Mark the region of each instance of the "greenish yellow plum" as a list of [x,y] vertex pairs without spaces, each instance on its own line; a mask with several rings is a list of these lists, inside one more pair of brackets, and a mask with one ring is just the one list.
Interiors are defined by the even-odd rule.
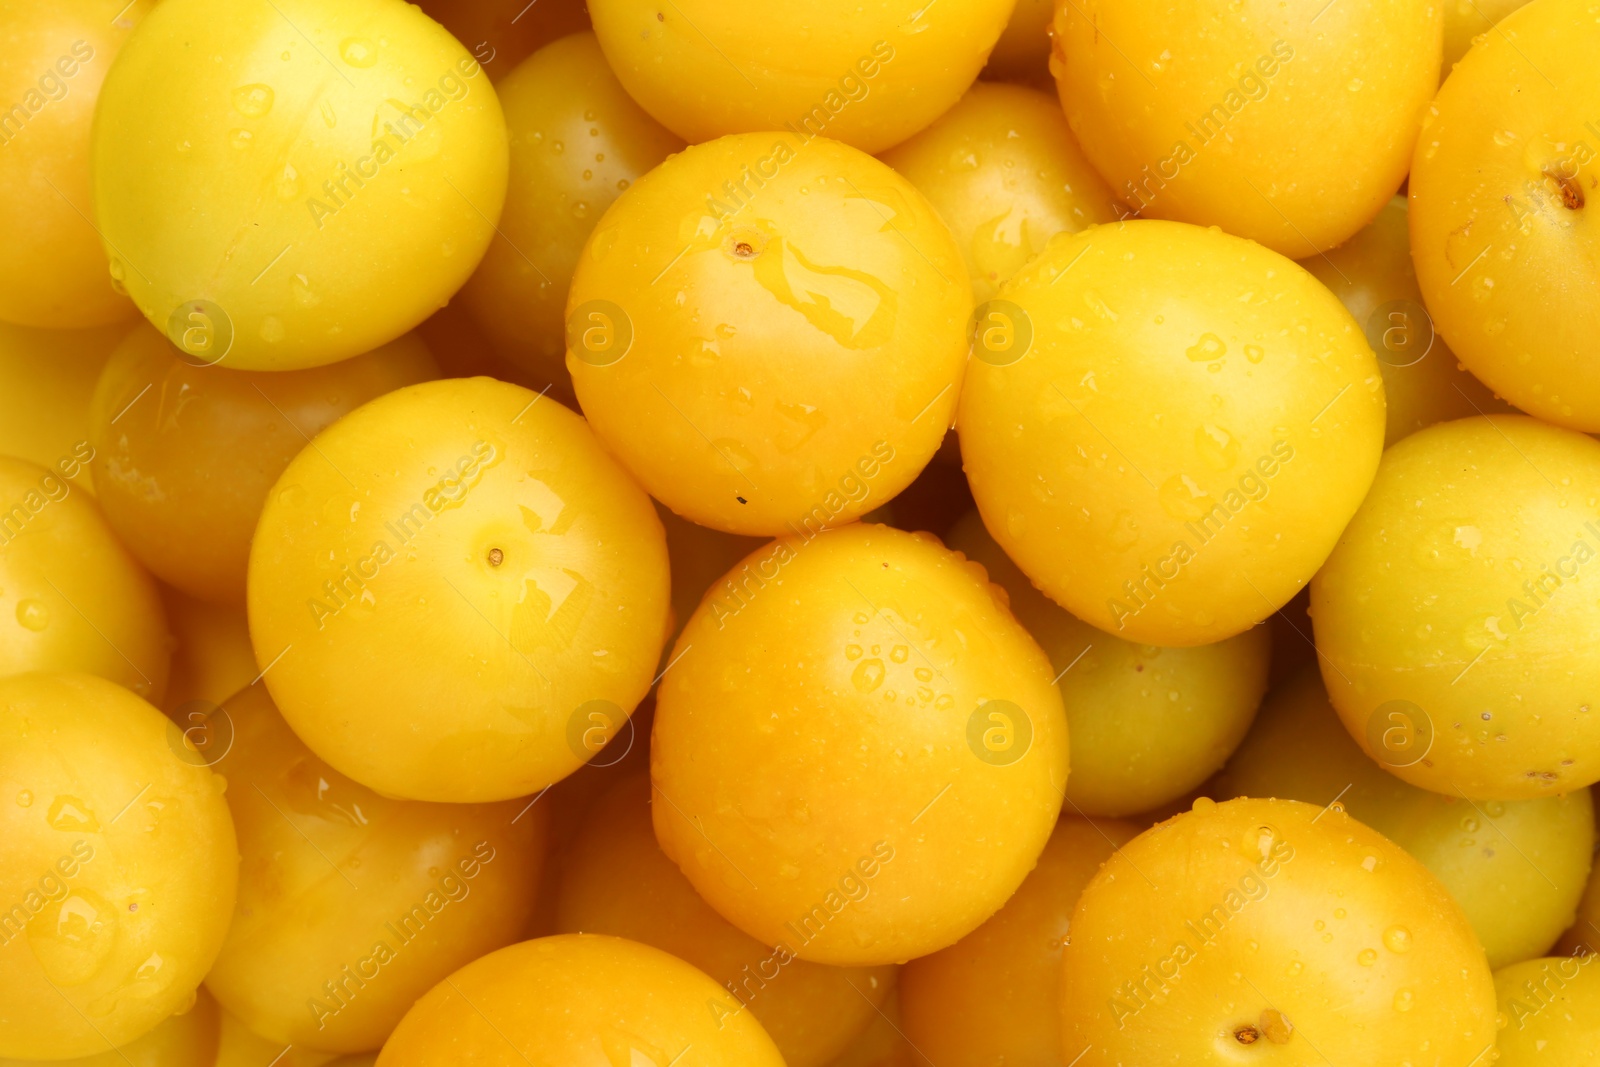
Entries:
[[203,750],[214,769],[227,777],[242,861],[240,891],[229,934],[206,981],[219,1002],[255,1032],[276,1041],[340,1054],[377,1049],[416,999],[446,976],[473,959],[518,940],[533,906],[545,845],[545,809],[518,799],[492,804],[433,804],[385,798],[343,776],[311,753],[289,729],[259,684],[235,694],[220,709],[231,744]]
[[782,129],[802,130],[808,139],[822,135],[874,154],[899,142],[931,123],[964,93],[977,76],[1009,20],[1015,0],[974,0],[948,5],[910,5],[883,0],[816,0],[801,6],[770,0],[731,5],[712,0],[679,0],[665,7],[650,0],[590,0],[590,14],[602,48],[625,88],[660,122],[692,145],[729,134]]
[[1405,179],[1422,117],[1438,85],[1442,43],[1442,6],[1424,2],[1333,4],[1321,9],[1250,0],[1224,11],[1202,4],[1170,10],[1157,0],[1115,3],[1104,0],[1074,1],[1056,7],[1051,67],[1069,123],[1087,155],[1126,203],[1143,216],[1217,226],[1297,259],[1337,246],[1367,224]]
[[1051,26],[1055,5],[1053,0],[1017,0],[1010,20],[991,53],[984,74],[990,78],[1033,85],[1051,92],[1054,88],[1049,68]]
[[349,411],[382,394],[438,376],[438,369],[423,342],[411,333],[370,353],[331,365],[290,372],[231,371],[196,363],[146,323],[129,333],[101,374],[90,415],[99,506],[123,543],[155,576],[193,596],[215,602],[243,604],[250,542],[271,486],[311,438]]
[[[14,456],[48,467],[71,455],[75,446],[88,442],[92,396],[102,368],[129,329],[127,323],[84,330],[42,330],[0,323],[0,455]],[[92,478],[86,466],[82,469],[83,487],[92,489]]]
[[899,993],[906,1038],[930,1062],[946,1067],[991,1067],[995,1064],[1022,1063],[1046,1067],[1064,1067],[1059,990],[1063,951],[1069,941],[1072,913],[1081,892],[1106,859],[1140,832],[1140,826],[1116,820],[1091,821],[1065,815],[1056,827],[1038,863],[1004,907],[978,929],[950,947],[908,963],[901,972]]
[[976,301],[989,301],[1004,282],[1060,232],[1076,232],[1124,214],[1108,186],[1078,148],[1057,101],[1049,95],[1019,86],[980,81],[953,107],[928,128],[880,156],[926,196],[950,227],[963,251]]
[[1600,603],[1593,594],[1600,546],[1600,442],[1520,415],[1461,419],[1415,433],[1387,452],[1371,490],[1312,586],[1311,611],[1324,682],[1346,728],[1367,753],[1408,783],[1448,795],[1506,800],[1565,794],[1600,779],[1600,666],[1588,652],[1589,636],[1600,627]]
[[0,2],[0,108],[0,195],[0,231],[7,235],[0,257],[0,321],[50,329],[77,329],[126,321],[136,313],[126,295],[114,288],[106,252],[91,219],[90,160],[91,129],[99,93],[110,68],[129,32],[154,7],[154,0],[63,0],[44,4],[21,0]]
[[844,525],[893,497],[927,465],[950,424],[967,352],[963,327],[971,309],[965,264],[947,226],[917,189],[887,166],[847,146],[785,133],[732,136],[690,148],[643,177],[614,203],[583,249],[568,300],[567,366],[585,415],[599,437],[653,496],[690,521],[735,533],[766,536]]
[[1592,60],[1600,49],[1600,23],[1589,0],[1543,0],[1511,12],[1464,57],[1439,90],[1417,141],[1409,185],[1411,244],[1420,289],[1441,334],[1468,369],[1517,408],[1551,422],[1587,432],[1600,431],[1600,384],[1591,372],[1600,344],[1600,303],[1591,296],[1600,288],[1600,203],[1600,69]]
[[1281,1064],[1402,1063],[1469,1064],[1493,1046],[1496,1029],[1495,984],[1467,918],[1434,877],[1397,846],[1340,810],[1287,800],[1239,799],[1220,804],[1201,798],[1192,809],[1145,832],[1114,854],[1085,889],[1073,914],[1061,981],[1064,1056],[1087,1067],[1135,1063],[1244,1063],[1263,1055]]
[[467,280],[487,247],[506,192],[508,160],[504,119],[493,88],[476,59],[440,26],[403,0],[161,0],[131,36],[103,87],[92,140],[94,211],[117,278],[149,321],[196,360],[244,370],[296,370],[347,359],[391,342],[427,318]]
[[536,379],[535,390],[550,384],[558,398],[570,394],[571,384],[564,365],[566,298],[584,243],[610,204],[635,181],[685,145],[630,98],[609,69],[592,32],[574,33],[542,48],[497,85],[508,128],[511,160],[508,194],[495,239],[459,297],[502,355]]
[[429,992],[408,1013],[378,1057],[382,1067],[430,1067],[443,1062],[470,1063],[479,1067],[528,1067],[530,1054],[547,1063],[576,1064],[670,1063],[675,1057],[687,1067],[785,1067],[783,1058],[759,1024],[721,986],[689,964],[657,949],[619,938],[596,935],[564,935],[522,942],[474,961]]
[[192,1006],[171,1016],[143,1035],[118,1048],[66,1060],[25,1060],[0,1057],[0,1067],[42,1067],[45,1063],[55,1067],[215,1067],[217,1060],[219,1019],[216,1003],[201,987]]
[[1417,788],[1389,773],[1360,750],[1334,713],[1315,667],[1307,667],[1270,694],[1251,732],[1212,787],[1214,795],[1289,798],[1325,807],[1336,799],[1350,815],[1397,843],[1430,870],[1461,905],[1494,969],[1544,954],[1574,920],[1576,907],[1588,879],[1595,840],[1593,807],[1589,790],[1523,800],[1480,802]]
[[184,759],[179,733],[160,712],[122,687],[89,675],[40,672],[0,678],[0,903],[0,1055],[20,1059],[69,1059],[113,1051],[156,1029],[168,1017],[195,1004],[196,989],[219,950],[232,912],[238,872],[238,851],[221,778],[201,764]]
[[1592,950],[1584,955],[1529,960],[1497,971],[1494,977],[1501,1015],[1508,1021],[1498,1036],[1499,1067],[1543,1067],[1548,1064],[1563,1067],[1590,1067],[1600,1060],[1600,959]]
[[537,50],[561,37],[588,29],[589,21],[584,0],[543,0],[523,6],[491,0],[424,0],[419,5],[424,12],[440,23],[480,61],[493,80],[500,81]]
[[1049,662],[978,566],[945,549],[935,538],[868,524],[855,524],[812,537],[782,539],[755,552],[726,577],[734,589],[705,598],[677,641],[674,665],[661,682],[651,749],[654,827],[663,850],[715,910],[754,939],[804,960],[850,967],[898,962],[949,946],[1001,907],[1031,869],[1056,822],[1068,769],[1068,728]]
[[650,502],[573,412],[529,390],[485,377],[421,383],[372,400],[324,430],[286,469],[268,497],[251,549],[248,605],[251,637],[269,689],[284,718],[315,753],[342,773],[387,796],[450,802],[482,802],[532,794],[579,768],[593,750],[581,742],[597,714],[613,732],[649,689],[669,622],[669,580],[665,538]]
[[1338,297],[1363,330],[1378,360],[1383,377],[1386,403],[1385,447],[1418,430],[1434,424],[1476,414],[1507,413],[1512,409],[1463,368],[1437,332],[1421,298],[1409,249],[1407,200],[1398,196],[1390,200],[1368,226],[1340,246],[1300,263]]
[[17,459],[0,456],[0,677],[32,671],[77,671],[102,676],[157,704],[164,698],[170,665],[171,641],[155,583],[117,540],[91,497],[74,486],[94,452],[86,440],[48,469]]
[[1371,483],[1383,443],[1384,407],[1381,373],[1360,329],[1334,295],[1303,269],[1266,248],[1218,231],[1165,221],[1131,221],[1059,236],[980,309],[958,415],[962,459],[987,530],[1037,587],[1083,621],[1130,641],[1168,646],[1209,644],[1243,633],[1285,604],[1321,566]]
[[698,967],[732,993],[737,1004],[752,1013],[776,1044],[788,1067],[825,1067],[864,1030],[893,986],[893,967],[839,968],[795,959],[780,948],[770,948],[732,926],[707,904],[658,846],[651,823],[652,795],[648,775],[640,772],[614,785],[590,810],[567,855],[559,889],[558,928],[561,932],[610,934],[654,946]]
[[1066,711],[1073,752],[1073,769],[1066,788],[1067,809],[1081,815],[1123,816],[1148,811],[1184,795],[1217,771],[1246,734],[1266,688],[1271,647],[1269,629],[1259,626],[1213,645],[1171,648],[1137,644],[1111,635],[1077,619],[1035,589],[989,535],[976,511],[967,513],[946,536],[946,545],[983,565],[991,580],[1005,589],[1013,613],[1049,656]]

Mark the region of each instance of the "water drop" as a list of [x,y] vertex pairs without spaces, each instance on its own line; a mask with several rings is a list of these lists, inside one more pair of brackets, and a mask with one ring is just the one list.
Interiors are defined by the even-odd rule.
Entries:
[[246,149],[250,147],[253,141],[253,134],[248,130],[241,128],[231,130],[230,139],[230,143],[237,149]]
[[268,114],[273,106],[275,95],[273,89],[263,84],[252,84],[239,87],[234,90],[232,97],[233,107],[242,115],[252,118],[259,118]]
[[18,602],[15,612],[18,623],[27,629],[37,632],[43,631],[48,627],[50,620],[49,610],[42,602],[36,599],[25,599]]
[[1265,352],[1261,346],[1253,345],[1245,345],[1244,352],[1248,360],[1252,363],[1260,363],[1264,358]]
[[1414,995],[1409,989],[1401,989],[1396,992],[1393,999],[1393,1007],[1396,1012],[1406,1012],[1410,1011],[1414,1003]]
[[1378,953],[1374,950],[1369,948],[1363,950],[1358,954],[1357,961],[1361,966],[1369,967],[1374,965],[1378,957]]
[[862,693],[870,693],[881,685],[885,676],[885,667],[881,659],[873,658],[860,662],[852,673],[851,680],[855,687]]
[[85,802],[76,796],[63,794],[56,797],[53,801],[47,815],[48,824],[55,829],[67,832],[98,832],[101,828],[95,815]]
[[18,806],[26,808],[31,806],[33,802],[33,794],[28,790],[24,789],[17,794],[15,799]]
[[1202,335],[1196,344],[1187,349],[1186,353],[1189,360],[1197,362],[1208,362],[1217,360],[1225,356],[1227,349],[1225,343],[1217,335],[1208,332]]
[[1412,944],[1412,935],[1406,927],[1394,926],[1385,931],[1383,938],[1385,946],[1392,952],[1399,954],[1408,952]]
[[377,50],[370,41],[364,38],[349,38],[342,42],[340,49],[341,56],[349,65],[359,68],[369,68],[375,65],[378,57]]

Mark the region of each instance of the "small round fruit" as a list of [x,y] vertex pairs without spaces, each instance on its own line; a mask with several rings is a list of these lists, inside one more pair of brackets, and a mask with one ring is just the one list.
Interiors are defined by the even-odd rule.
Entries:
[[662,847],[715,910],[752,937],[802,959],[851,967],[896,962],[946,947],[978,926],[1004,903],[1032,867],[1056,821],[1069,766],[1067,725],[1048,661],[981,571],[930,537],[857,523],[810,538],[781,539],[753,554],[728,576],[738,591],[707,596],[681,635],[659,692],[651,752],[654,826]]
[[269,690],[288,723],[317,755],[354,780],[388,796],[451,802],[500,800],[533,793],[572,772],[591,754],[579,741],[595,708],[608,713],[613,730],[648,690],[667,631],[669,577],[664,537],[651,504],[572,411],[518,386],[478,377],[409,386],[366,404],[324,431],[289,465],[271,492],[253,542],[249,578],[249,629]]
[[1460,904],[1495,968],[1545,953],[1571,923],[1589,874],[1595,842],[1594,811],[1589,789],[1525,800],[1479,802],[1420,789],[1401,781],[1363,753],[1347,733],[1332,708],[1315,667],[1309,665],[1269,695],[1253,729],[1211,787],[1213,795],[1291,798],[1324,807],[1337,800],[1349,814],[1399,845],[1431,871]]
[[1238,799],[1219,805],[1202,797],[1192,810],[1154,827],[1115,853],[1085,889],[1073,915],[1062,975],[1063,1050],[1083,1065],[1244,1062],[1247,1046],[1262,1042],[1261,1052],[1282,1063],[1470,1063],[1494,1045],[1495,1005],[1492,976],[1466,917],[1432,875],[1394,844],[1340,811],[1286,800]]
[[1224,13],[1205,3],[1169,9],[1162,0],[1076,0],[1056,6],[1051,66],[1069,122],[1085,152],[1125,202],[1143,216],[1216,226],[1298,259],[1338,245],[1368,223],[1405,179],[1422,115],[1438,87],[1442,27],[1441,6],[1433,3],[1335,3],[1314,11],[1269,0],[1248,0]]
[[[129,329],[125,324],[86,330],[39,330],[0,323],[0,455],[15,456],[49,468],[71,457],[75,446],[88,445],[91,401],[100,372]],[[84,487],[93,489],[87,466],[80,466]]]
[[[653,0],[590,0],[589,8],[600,43],[623,85],[657,120],[693,145],[729,134],[785,128],[803,132],[808,140],[820,134],[875,154],[927,126],[950,107],[974,81],[1011,16],[1014,0],[965,0],[958,4],[907,4],[881,0],[815,0],[803,5],[767,0],[731,5],[714,0],[678,0],[664,7]],[[737,182],[737,170],[724,176]]]
[[543,938],[510,946],[467,965],[422,997],[401,1022],[379,1056],[381,1067],[428,1067],[447,1062],[487,1067],[525,1067],[532,1062],[571,1064],[667,1064],[677,1058],[688,1067],[785,1067],[781,1055],[757,1022],[725,989],[689,964],[656,949],[619,938],[578,934]]
[[736,533],[770,536],[844,524],[873,509],[910,483],[933,455],[950,423],[967,350],[963,327],[971,309],[965,264],[949,230],[926,199],[889,167],[843,144],[778,133],[728,137],[687,149],[642,178],[610,208],[583,251],[569,296],[567,365],[584,412],[595,431],[652,495],[691,521]]
[[1386,404],[1385,447],[1426,426],[1476,414],[1507,413],[1512,409],[1457,363],[1455,355],[1438,335],[1418,289],[1409,246],[1407,200],[1398,196],[1390,200],[1369,225],[1339,247],[1301,261],[1301,265],[1337,296],[1362,328],[1382,371]]
[[1093,822],[1065,815],[1056,827],[1038,863],[1004,907],[979,928],[951,947],[907,963],[900,976],[900,997],[906,1037],[931,1062],[943,1067],[988,1067],[1003,1063],[1063,1067],[1060,1004],[1062,959],[1077,898],[1104,861],[1141,831],[1137,825],[1113,820]]
[[584,0],[538,0],[525,6],[505,3],[501,0],[423,0],[418,6],[428,15],[439,22],[481,62],[491,78],[497,82],[506,77],[531,54],[558,38],[589,29],[589,21]]
[[1011,610],[1049,657],[1066,712],[1074,759],[1066,790],[1067,810],[1083,815],[1123,816],[1149,811],[1183,796],[1213,774],[1245,736],[1267,686],[1271,641],[1269,630],[1262,625],[1215,644],[1186,648],[1165,648],[1128,642],[1082,622],[1038,592],[989,535],[976,512],[970,512],[948,533],[946,544],[984,566],[991,580],[1006,589]]
[[1523,416],[1466,418],[1418,432],[1386,452],[1372,489],[1312,585],[1311,610],[1324,681],[1346,728],[1366,752],[1406,782],[1447,795],[1505,800],[1562,794],[1600,780],[1600,661],[1590,654],[1590,638],[1600,627],[1600,603],[1591,591],[1600,573],[1600,442]]
[[469,276],[488,245],[505,196],[508,162],[504,120],[493,88],[476,60],[439,25],[402,0],[162,0],[130,37],[104,87],[93,132],[94,211],[117,275],[149,321],[198,361],[247,370],[294,370],[331,363],[373,350],[410,330],[444,304]]
[[416,999],[454,970],[519,938],[533,907],[545,844],[545,809],[518,799],[486,805],[444,805],[387,799],[341,775],[311,753],[282,720],[261,685],[236,693],[221,709],[233,743],[224,751],[207,752],[206,760],[227,779],[242,860],[240,892],[229,934],[206,981],[220,1002],[258,1034],[293,1045],[346,1053],[377,1049]]
[[609,934],[651,945],[691,963],[722,984],[754,1015],[780,1050],[788,1067],[825,1067],[870,1023],[893,984],[894,968],[838,968],[795,959],[781,948],[769,948],[732,926],[707,904],[658,846],[651,823],[652,797],[648,774],[639,773],[613,786],[591,809],[566,856],[559,892],[557,930]]
[[411,333],[370,353],[331,365],[292,372],[248,372],[198,365],[146,323],[130,332],[103,372],[95,396],[90,434],[99,504],[111,526],[134,555],[158,577],[191,595],[214,602],[243,603],[250,541],[272,484],[310,439],[347,412],[386,392],[439,376],[437,367],[422,341]]
[[169,671],[170,638],[155,584],[119,543],[90,496],[75,490],[73,480],[94,453],[86,442],[51,470],[10,457],[0,457],[0,677],[38,670],[83,672],[104,677],[157,704],[164,698]]
[[536,390],[551,383],[558,398],[572,392],[565,364],[565,303],[582,247],[601,216],[622,191],[685,145],[629,98],[608,67],[592,32],[576,33],[544,47],[497,85],[509,132],[511,158],[509,188],[495,239],[459,297],[500,353],[537,379]]
[[[735,535],[693,523],[679,517],[663,506],[657,505],[657,512],[664,529],[671,567],[672,607],[674,622],[673,638],[682,629],[707,593],[721,582],[734,566],[766,543],[763,539]],[[728,592],[724,586],[719,592]]]
[[238,849],[223,791],[226,783],[204,766],[183,759],[179,732],[155,709],[120,686],[88,675],[35,673],[0,679],[0,895],[9,909],[0,928],[0,1055],[23,1059],[68,1059],[104,1052],[136,1039],[194,1001],[196,989],[218,952],[232,913],[238,870]]
[[1600,430],[1600,382],[1591,371],[1600,349],[1600,201],[1600,68],[1592,60],[1600,51],[1600,27],[1589,0],[1542,0],[1511,13],[1462,60],[1441,88],[1417,141],[1410,182],[1412,248],[1419,285],[1441,334],[1468,369],[1516,407],[1554,423],[1587,432]]
[[1132,641],[1171,646],[1213,643],[1247,630],[1285,604],[1321,565],[1370,485],[1382,447],[1384,412],[1381,372],[1359,328],[1331,293],[1297,265],[1258,245],[1214,230],[1161,221],[1135,221],[1057,237],[983,308],[958,413],[962,454],[977,505],[992,536],[1040,589],[1083,621]]
[[1055,6],[1052,0],[1017,0],[1009,22],[991,52],[984,73],[988,78],[1034,85],[1049,91],[1055,90],[1049,69],[1051,23]]
[[1499,1034],[1497,1067],[1542,1067],[1553,1063],[1565,1067],[1592,1067],[1600,1062],[1600,957],[1591,951],[1583,955],[1530,960],[1497,971],[1494,977],[1500,1012],[1507,1022]]
[[29,1060],[0,1057],[0,1067],[97,1067],[218,1067],[219,1012],[215,1002],[201,986],[190,1009],[171,1016],[143,1035],[119,1047],[69,1060]]
[[90,159],[91,128],[100,89],[116,55],[133,27],[153,6],[153,0],[60,0],[45,4],[26,0],[0,0],[0,26],[4,27],[4,46],[0,48],[0,119],[0,231],[7,235],[0,249],[0,320],[34,327],[73,329],[122,322],[136,313],[125,294],[114,287],[106,252],[91,220]]
[[936,123],[880,157],[922,191],[950,227],[963,251],[977,301],[985,301],[1058,232],[1077,232],[1123,214],[1110,190],[1079,149],[1055,98],[1021,86],[979,82]]

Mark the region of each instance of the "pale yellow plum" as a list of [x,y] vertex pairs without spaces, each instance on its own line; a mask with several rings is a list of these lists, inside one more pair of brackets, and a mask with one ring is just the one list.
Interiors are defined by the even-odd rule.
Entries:
[[103,87],[92,140],[93,211],[117,277],[147,320],[195,359],[243,370],[296,370],[348,359],[399,338],[445,304],[470,275],[487,247],[505,196],[508,162],[504,119],[493,88],[478,61],[442,27],[404,0],[162,0],[131,35]]
[[1407,200],[1398,196],[1390,200],[1367,227],[1336,248],[1301,261],[1301,265],[1336,294],[1365,333],[1383,374],[1386,408],[1385,447],[1428,425],[1476,414],[1507,413],[1512,409],[1463,368],[1435,329],[1418,288],[1409,246]]
[[528,941],[502,949],[467,965],[422,997],[405,1017],[377,1058],[382,1067],[430,1067],[445,1062],[470,1063],[479,1067],[528,1067],[532,1056],[551,1064],[669,1063],[675,1057],[695,1067],[785,1067],[783,1058],[750,1012],[740,1012],[731,994],[693,966],[659,950],[619,938],[597,935],[564,935]]
[[1501,1015],[1508,1021],[1498,1036],[1499,1067],[1587,1067],[1600,1063],[1600,957],[1591,950],[1584,955],[1531,960],[1496,971],[1495,980]]
[[684,144],[629,97],[608,67],[592,32],[581,32],[547,44],[497,85],[509,132],[511,167],[506,203],[488,252],[458,297],[504,358],[521,368],[536,390],[549,386],[558,399],[572,394],[565,363],[566,298],[581,251],[596,223],[619,194]]
[[590,810],[565,857],[559,892],[558,931],[610,934],[654,946],[698,967],[732,992],[736,1001],[754,1015],[776,1044],[788,1067],[823,1067],[844,1051],[875,1017],[895,978],[890,966],[840,968],[795,959],[784,950],[766,946],[728,923],[707,904],[657,844],[651,821],[652,796],[648,775],[640,772],[614,785]]
[[226,934],[238,876],[238,851],[222,778],[185,756],[180,733],[160,712],[119,685],[84,674],[30,673],[0,680],[0,907],[0,1055],[21,1059],[69,1059],[111,1051],[153,1030],[176,1011],[189,1007]]
[[1192,809],[1145,832],[1115,853],[1085,889],[1073,914],[1061,981],[1064,1056],[1086,1067],[1121,1064],[1242,1063],[1262,1055],[1280,1064],[1470,1063],[1494,1045],[1496,1008],[1492,975],[1467,919],[1437,879],[1397,846],[1340,810],[1286,800],[1240,799],[1218,804],[1203,798]]
[[143,1035],[119,1047],[81,1057],[64,1060],[25,1060],[0,1057],[0,1067],[89,1067],[216,1067],[219,1038],[219,1011],[213,998],[201,986],[191,1007],[171,1016]]
[[599,41],[623,85],[657,120],[693,145],[729,134],[791,128],[841,141],[867,152],[880,152],[923,128],[949,108],[973,82],[1009,21],[1015,0],[966,0],[958,4],[907,4],[883,0],[816,0],[800,5],[774,0],[729,4],[714,0],[678,0],[667,6],[648,0],[590,0],[590,12]]
[[1600,431],[1600,382],[1592,372],[1600,345],[1600,241],[1600,86],[1600,22],[1589,0],[1542,0],[1511,12],[1470,51],[1441,86],[1417,141],[1409,184],[1411,244],[1420,289],[1439,332],[1467,368],[1512,405],[1542,419],[1586,432]]
[[1600,664],[1590,653],[1590,637],[1600,626],[1600,603],[1593,591],[1600,575],[1600,442],[1523,416],[1495,415],[1456,420],[1415,433],[1385,452],[1376,481],[1311,588],[1311,612],[1324,682],[1348,733],[1373,757],[1406,782],[1446,795],[1507,800],[1565,794],[1600,780]]
[[1070,937],[1071,918],[1080,893],[1114,850],[1140,833],[1140,826],[1116,820],[1091,821],[1065,815],[1057,826],[1038,863],[1006,905],[987,922],[953,946],[910,962],[901,971],[899,993],[905,1036],[927,1061],[946,1067],[989,1067],[997,1063],[1023,1063],[1046,1067],[1064,1067],[1060,1009],[1060,979],[1063,951]]
[[226,700],[212,724],[228,733],[226,750],[204,749],[206,762],[227,778],[242,862],[239,899],[228,935],[206,982],[223,1006],[256,1033],[282,1043],[340,1054],[377,1049],[416,999],[458,967],[519,939],[532,908],[545,845],[545,809],[518,799],[492,804],[434,804],[385,798],[341,775],[311,753],[286,725],[259,683]]
[[724,137],[673,156],[618,197],[592,234],[577,267],[568,301],[567,363],[582,409],[597,435],[651,494],[686,519],[733,533],[769,536],[846,524],[887,501],[912,481],[934,454],[951,422],[967,352],[970,288],[960,250],[944,221],[911,183],[884,164],[845,145],[784,132]]
[[1050,658],[1066,712],[1073,749],[1073,769],[1066,788],[1067,811],[1083,815],[1123,816],[1148,811],[1181,797],[1216,772],[1245,735],[1266,689],[1271,639],[1264,625],[1211,645],[1170,648],[1133,643],[1083,623],[1039,592],[995,543],[976,512],[968,512],[945,537],[948,546],[983,565],[991,579],[1007,591],[1010,608]]
[[105,677],[156,703],[164,699],[172,645],[155,583],[117,540],[92,498],[74,482],[94,453],[86,440],[49,470],[18,459],[0,457],[0,676],[40,670],[79,671]]
[[1593,806],[1588,788],[1562,795],[1510,801],[1479,801],[1422,790],[1399,779],[1359,750],[1331,707],[1316,668],[1309,665],[1270,694],[1254,727],[1212,786],[1213,795],[1291,798],[1324,807],[1337,800],[1349,814],[1398,844],[1430,870],[1461,905],[1494,968],[1544,954],[1572,921],[1589,874],[1595,839]]
[[6,235],[0,250],[0,321],[34,327],[78,329],[128,321],[136,314],[132,304],[114,284],[107,255],[93,221],[90,182],[91,130],[101,86],[130,31],[154,6],[154,0],[50,0],[5,0],[0,3],[0,231]]
[[130,331],[101,374],[91,411],[90,439],[100,507],[115,532],[132,553],[159,578],[191,595],[212,602],[243,604],[250,541],[272,485],[313,436],[356,407],[387,392],[439,376],[438,368],[421,339],[410,333],[370,353],[325,366],[286,372],[237,371],[198,363],[146,323]]
[[668,630],[669,584],[666,545],[652,505],[573,412],[526,389],[484,377],[421,383],[370,401],[323,431],[288,466],[269,496],[252,544],[248,604],[252,642],[274,700],[291,726],[316,754],[346,775],[383,794],[422,800],[478,803],[532,794],[576,770],[595,750],[584,741],[598,715],[609,738],[649,689]]
[[1384,405],[1381,373],[1359,327],[1328,289],[1296,264],[1259,245],[1218,231],[1172,222],[1135,220],[1058,236],[981,308],[958,414],[964,466],[986,528],[1036,586],[1082,620],[1130,641],[1170,646],[1210,644],[1248,630],[1287,602],[1320,567],[1371,484],[1383,443]]
[[1051,67],[1072,131],[1119,197],[1142,216],[1213,225],[1298,259],[1340,244],[1367,224],[1405,179],[1424,112],[1438,87],[1442,42],[1442,6],[1422,0],[1291,5],[1272,0],[1244,0],[1223,8],[1208,3],[1172,7],[1161,0],[1073,0],[1056,6]]
[[984,302],[1057,232],[1076,232],[1126,213],[1076,144],[1058,102],[1050,95],[1020,86],[980,82],[927,129],[879,156],[924,193],[950,227],[963,251],[977,301]]
[[933,536],[855,523],[811,538],[788,538],[759,549],[728,575],[733,591],[706,597],[678,639],[674,665],[661,681],[651,748],[654,826],[663,849],[717,912],[755,939],[806,960],[850,967],[897,962],[948,946],[982,923],[1015,891],[1045,845],[1059,812],[1068,766],[1068,727],[1049,662],[978,566],[941,546]]

